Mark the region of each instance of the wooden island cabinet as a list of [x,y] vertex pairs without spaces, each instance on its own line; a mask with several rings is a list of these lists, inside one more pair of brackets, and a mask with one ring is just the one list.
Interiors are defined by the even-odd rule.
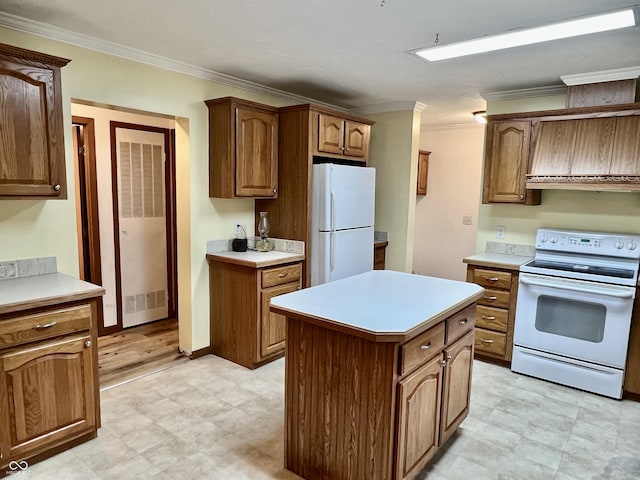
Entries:
[[[59,274],[51,274],[38,277],[1,281],[4,291],[0,291],[0,426],[0,476],[8,472],[11,462],[33,463],[96,436],[100,423],[100,413],[97,350],[97,317],[101,308],[99,297],[105,292],[102,288]],[[37,298],[27,292],[37,292],[43,297]]]
[[275,298],[270,309],[287,317],[287,332],[285,378],[285,467],[306,479],[413,479],[445,443],[467,415],[470,398],[474,337],[475,300],[482,294],[483,288],[472,284],[384,270],[373,271]]

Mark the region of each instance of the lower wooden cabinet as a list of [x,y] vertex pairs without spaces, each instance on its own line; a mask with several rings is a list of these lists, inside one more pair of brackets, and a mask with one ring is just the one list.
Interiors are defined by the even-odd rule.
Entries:
[[630,332],[628,350],[624,384],[624,391],[635,395],[640,396],[640,288],[637,288],[634,303],[633,313]]
[[210,282],[210,325],[212,353],[226,359],[252,369],[283,356],[285,347],[286,319],[281,315],[270,312],[269,306],[271,298],[300,289],[302,285],[302,265],[300,261],[287,264],[260,268],[253,266],[230,263],[209,258]]
[[455,431],[468,414],[470,398],[474,344],[473,319],[473,309],[468,309],[461,314],[456,315],[457,321],[464,321],[466,335],[455,341],[452,328],[447,328],[448,344],[442,353],[433,357],[417,370],[398,383],[397,443],[398,447],[396,462],[396,479],[412,479],[428,462]]
[[5,473],[10,462],[14,461],[31,463],[32,457],[43,458],[86,439],[95,437],[100,422],[95,324],[96,304],[92,303],[53,307],[33,312],[22,312],[18,315],[5,315],[0,320],[0,446],[0,471]]
[[386,249],[388,245],[387,241],[382,242],[374,242],[374,256],[373,265],[375,270],[384,270],[386,262]]

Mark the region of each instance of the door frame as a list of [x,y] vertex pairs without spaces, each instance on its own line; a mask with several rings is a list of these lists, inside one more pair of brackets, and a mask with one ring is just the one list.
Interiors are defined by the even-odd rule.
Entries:
[[[80,267],[79,276],[82,280],[99,285],[103,285],[102,276],[100,241],[100,230],[98,204],[96,144],[95,139],[95,122],[94,118],[72,115],[72,133],[74,148],[74,157],[76,186],[77,216],[80,222],[78,236],[78,251]],[[102,303],[102,297],[98,301],[97,323],[99,336],[103,334],[104,326]],[[76,126],[82,127],[82,132],[77,132]],[[86,237],[82,230],[86,228]]]
[[165,150],[165,210],[167,257],[167,294],[168,318],[177,318],[177,255],[176,188],[175,141],[175,129],[169,129],[138,124],[114,121],[110,121],[110,135],[112,182],[113,220],[114,238],[117,324],[104,329],[105,335],[123,330],[122,282],[120,256],[118,183],[116,129],[121,128],[158,133],[164,134]]

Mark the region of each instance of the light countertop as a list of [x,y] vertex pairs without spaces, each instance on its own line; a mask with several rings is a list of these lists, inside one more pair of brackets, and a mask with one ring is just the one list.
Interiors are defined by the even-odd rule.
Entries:
[[207,253],[206,258],[210,260],[227,263],[242,265],[255,268],[259,268],[271,266],[298,261],[305,260],[305,255],[279,251],[261,252],[249,250],[245,252],[224,251],[224,252]]
[[385,270],[374,270],[362,274],[275,297],[271,301],[272,311],[340,330],[345,330],[374,341],[393,342],[407,340],[480,298],[484,290],[476,284]]
[[469,264],[479,266],[484,266],[502,268],[514,270],[519,270],[520,266],[532,260],[533,256],[526,256],[487,252],[481,253],[464,258],[462,262]]
[[39,275],[0,281],[0,314],[28,309],[36,307],[57,304],[72,301],[93,298],[104,294],[104,288],[61,273],[50,273],[52,274]]

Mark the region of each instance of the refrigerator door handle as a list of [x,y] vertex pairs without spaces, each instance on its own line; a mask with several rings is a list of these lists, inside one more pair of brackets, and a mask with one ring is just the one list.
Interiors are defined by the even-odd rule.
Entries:
[[336,213],[335,206],[335,196],[333,191],[331,191],[330,194],[330,226],[332,231],[335,230],[335,217]]
[[335,232],[332,231],[330,234],[330,271],[333,271],[335,266],[335,243],[336,239],[335,236]]

